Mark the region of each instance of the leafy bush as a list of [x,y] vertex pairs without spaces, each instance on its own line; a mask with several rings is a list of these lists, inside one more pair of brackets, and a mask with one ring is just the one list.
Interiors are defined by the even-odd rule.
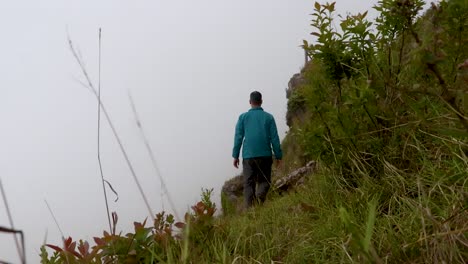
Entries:
[[[431,7],[423,16],[418,16],[424,2],[417,0],[383,0],[374,8],[381,13],[374,23],[366,20],[366,13],[348,16],[341,21],[339,30],[334,28],[334,4],[315,4],[312,23],[318,44],[311,45],[305,41],[304,47],[312,59],[304,74],[308,81],[295,91],[306,102],[308,119],[294,127],[289,135],[304,151],[308,158],[318,160],[330,170],[336,183],[335,188],[347,194],[349,202],[338,206],[344,230],[350,237],[344,249],[351,261],[381,262],[383,256],[394,263],[417,259],[423,262],[441,261],[462,262],[466,261],[467,223],[466,202],[468,135],[466,99],[468,79],[466,74],[468,50],[460,47],[468,42],[468,2],[463,0],[445,1]],[[381,231],[380,247],[374,247],[370,233],[374,226],[382,229],[382,224],[386,227]],[[359,202],[365,206],[357,211],[354,206],[363,207],[352,202],[353,193],[359,193],[366,198]],[[410,236],[402,235],[406,227]]]
[[[181,222],[176,223],[173,215],[162,212],[156,215],[154,222],[152,226],[147,226],[146,220],[141,223],[137,222],[134,223],[134,231],[125,235],[115,233],[115,227],[117,223],[117,217],[114,213],[114,229],[111,234],[104,230],[103,236],[94,238],[95,245],[91,247],[87,241],[83,241],[75,242],[71,237],[64,239],[64,243],[63,247],[47,244],[41,248],[41,263],[155,263],[172,263],[178,261],[186,261],[188,256],[188,250],[187,245],[191,244],[193,249],[197,249],[199,244],[204,242],[208,238],[212,232],[213,226],[213,216],[216,210],[216,206],[211,200],[212,190],[203,189],[202,194],[202,200],[192,207],[192,212],[185,215],[185,223]],[[54,250],[53,256],[49,256],[46,247]],[[179,230],[174,231],[174,227]]]

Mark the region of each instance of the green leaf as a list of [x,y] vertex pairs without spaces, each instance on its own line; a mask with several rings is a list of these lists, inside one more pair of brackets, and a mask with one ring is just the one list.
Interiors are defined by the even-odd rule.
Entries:
[[320,11],[321,6],[319,2],[315,2],[315,5],[314,6],[317,11]]
[[362,20],[363,19],[367,16],[368,12],[369,11],[365,11],[361,16]]
[[346,209],[342,207],[340,207],[339,210],[339,216],[342,222],[346,227],[347,228],[349,228],[351,224],[351,220],[349,215]]
[[370,252],[369,251],[371,244],[371,240],[375,223],[376,217],[377,199],[375,198],[369,202],[369,211],[366,226],[365,236],[363,242],[363,247],[365,251],[366,252]]

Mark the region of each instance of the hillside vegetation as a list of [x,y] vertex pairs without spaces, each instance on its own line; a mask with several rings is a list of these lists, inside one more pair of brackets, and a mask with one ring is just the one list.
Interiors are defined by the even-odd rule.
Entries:
[[313,44],[304,41],[303,46],[310,59],[292,84],[288,93],[288,122],[290,130],[282,145],[285,153],[284,167],[275,172],[277,178],[313,159],[317,161],[318,169],[303,185],[288,193],[271,192],[265,205],[240,213],[228,211],[221,217],[213,217],[217,207],[210,200],[212,190],[203,190],[201,201],[186,214],[183,222],[175,223],[173,216],[161,212],[152,224],[135,223],[135,232],[123,235],[114,230],[94,239],[95,247],[84,241],[75,242],[69,237],[63,246],[43,246],[42,263],[375,263],[468,263],[468,257],[468,27],[468,0],[443,1],[422,13],[423,0],[381,0],[375,8],[381,13],[375,21],[369,21],[364,13],[338,18],[335,12],[335,3],[314,3],[312,17],[312,34],[316,39]]

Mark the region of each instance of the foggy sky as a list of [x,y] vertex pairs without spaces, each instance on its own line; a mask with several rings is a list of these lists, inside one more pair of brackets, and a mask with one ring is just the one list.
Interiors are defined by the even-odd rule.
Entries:
[[[127,94],[131,92],[163,177],[181,215],[198,199],[202,187],[215,188],[215,200],[219,202],[219,192],[224,181],[241,172],[232,167],[231,152],[235,122],[240,113],[248,110],[248,94],[254,90],[262,91],[264,98],[264,109],[275,116],[281,139],[287,130],[285,122],[286,103],[285,90],[290,77],[301,69],[304,59],[303,51],[299,47],[304,39],[310,39],[310,21],[314,1],[299,0],[175,1],[105,1],[77,0],[73,1],[46,0],[42,1],[2,1],[0,9],[0,33],[2,37],[0,53],[0,121],[0,175],[5,187],[16,228],[25,231],[29,264],[39,262],[37,254],[47,232],[47,242],[61,245],[60,234],[43,200],[49,202],[65,235],[90,240],[108,227],[97,158],[97,102],[91,93],[78,84],[77,80],[84,80],[68,48],[67,31],[77,47],[95,84],[98,76],[98,28],[102,26],[102,98],[121,137],[155,213],[164,209],[172,212],[165,195],[161,201],[161,189],[133,118]],[[119,193],[119,202],[113,203],[114,195],[109,192],[111,210],[119,214],[118,230],[131,231],[133,221],[142,221],[149,215],[108,125],[103,118],[101,134],[101,153],[105,177]],[[19,263],[14,243],[10,235],[0,233],[0,259]],[[341,13],[367,10],[378,1],[340,0],[337,5]],[[9,226],[2,200],[0,211],[0,226]]]

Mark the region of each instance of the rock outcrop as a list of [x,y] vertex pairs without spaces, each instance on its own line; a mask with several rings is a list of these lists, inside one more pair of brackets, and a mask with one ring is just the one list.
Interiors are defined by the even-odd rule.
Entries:
[[286,90],[286,96],[288,100],[288,104],[286,116],[286,122],[289,127],[293,126],[294,119],[301,119],[306,111],[303,98],[300,98],[295,91],[300,87],[306,83],[306,82],[302,73],[295,73],[292,77],[288,83],[288,87]]
[[289,99],[294,90],[305,83],[304,77],[303,77],[302,73],[297,73],[293,75],[288,83],[288,88],[286,91],[286,95],[287,99]]
[[229,203],[233,204],[237,204],[240,198],[241,199],[242,199],[243,193],[243,175],[241,174],[225,182],[222,188],[222,192],[224,196],[224,197]]

